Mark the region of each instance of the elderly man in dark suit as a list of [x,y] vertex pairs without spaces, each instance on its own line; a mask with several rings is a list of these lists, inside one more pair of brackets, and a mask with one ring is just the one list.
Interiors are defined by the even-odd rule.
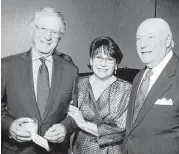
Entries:
[[[69,146],[68,134],[72,133],[76,126],[73,120],[67,116],[70,100],[77,101],[76,94],[76,82],[78,74],[78,68],[67,60],[71,60],[67,55],[61,54],[56,51],[55,50],[60,40],[65,32],[65,23],[61,13],[52,8],[46,7],[36,12],[31,22],[30,28],[30,32],[32,40],[32,48],[27,52],[3,58],[2,61],[2,81],[1,86],[2,94],[1,109],[2,131],[6,136],[2,145],[2,154],[13,154],[17,153],[22,154],[43,154],[48,153],[63,154],[67,154]],[[33,117],[38,120],[38,134],[43,137],[48,141],[50,148],[49,152],[32,142],[31,135],[24,126],[24,123],[34,123]]]
[[133,87],[129,103],[127,122],[126,131],[126,135],[124,143],[124,153],[127,154],[179,154],[179,57],[175,54],[173,50],[174,44],[171,31],[169,26],[167,22],[162,19],[158,18],[151,18],[153,19],[148,19],[141,23],[137,31],[136,37],[137,50],[139,57],[144,64],[146,64],[145,68],[141,70],[135,78],[133,83]]

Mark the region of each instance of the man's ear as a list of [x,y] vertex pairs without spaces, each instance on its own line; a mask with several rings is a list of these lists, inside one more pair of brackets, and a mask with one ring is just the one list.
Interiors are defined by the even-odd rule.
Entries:
[[168,34],[166,38],[166,47],[169,48],[172,44],[172,35],[170,34]]
[[35,29],[34,25],[33,21],[32,23],[31,21],[29,30],[30,36],[33,36],[34,32],[34,27]]
[[34,35],[33,34],[31,26],[29,30],[30,36]]

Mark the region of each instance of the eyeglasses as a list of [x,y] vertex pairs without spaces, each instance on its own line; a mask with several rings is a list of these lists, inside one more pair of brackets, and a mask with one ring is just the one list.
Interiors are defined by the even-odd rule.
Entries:
[[[37,29],[40,34],[44,35],[48,33],[48,29],[46,28],[39,27],[35,24],[36,29]],[[53,31],[55,30],[50,30],[50,33],[51,37],[56,38],[60,37],[61,33],[59,32]]]
[[104,58],[100,56],[96,56],[94,57],[96,61],[96,62],[100,63],[103,62],[104,59],[107,64],[112,64],[116,62],[116,60],[112,58],[109,57],[105,58]]

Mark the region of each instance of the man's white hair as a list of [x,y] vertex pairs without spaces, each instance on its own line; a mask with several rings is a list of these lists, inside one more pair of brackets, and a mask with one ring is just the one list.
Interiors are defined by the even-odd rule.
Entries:
[[43,8],[42,8],[36,11],[33,16],[31,20],[31,23],[34,23],[35,18],[37,14],[42,13],[42,12],[47,13],[53,16],[54,16],[60,20],[62,24],[61,31],[60,32],[63,37],[63,33],[64,34],[66,30],[66,26],[64,18],[62,14],[54,8],[49,7],[45,7]]

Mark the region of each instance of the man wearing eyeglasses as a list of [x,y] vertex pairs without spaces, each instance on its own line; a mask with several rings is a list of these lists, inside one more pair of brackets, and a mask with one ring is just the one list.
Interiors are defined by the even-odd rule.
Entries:
[[[73,120],[67,116],[70,100],[77,101],[76,94],[76,82],[78,74],[78,68],[69,61],[71,58],[64,54],[62,59],[61,55],[56,50],[57,45],[64,34],[66,26],[62,15],[53,8],[46,7],[37,11],[31,21],[30,28],[30,33],[32,41],[32,48],[27,52],[3,58],[2,61],[2,82],[1,86],[2,94],[1,109],[2,131],[8,137],[3,141],[2,152],[4,154],[12,154],[16,153],[23,154],[43,154],[47,153],[64,154],[68,154],[69,142],[69,134],[72,133],[76,126]],[[48,142],[51,150],[48,152],[43,148],[32,142],[31,133],[26,129],[30,129],[31,125],[24,125],[26,124],[34,124],[34,117],[38,122],[38,135],[44,137]]]

